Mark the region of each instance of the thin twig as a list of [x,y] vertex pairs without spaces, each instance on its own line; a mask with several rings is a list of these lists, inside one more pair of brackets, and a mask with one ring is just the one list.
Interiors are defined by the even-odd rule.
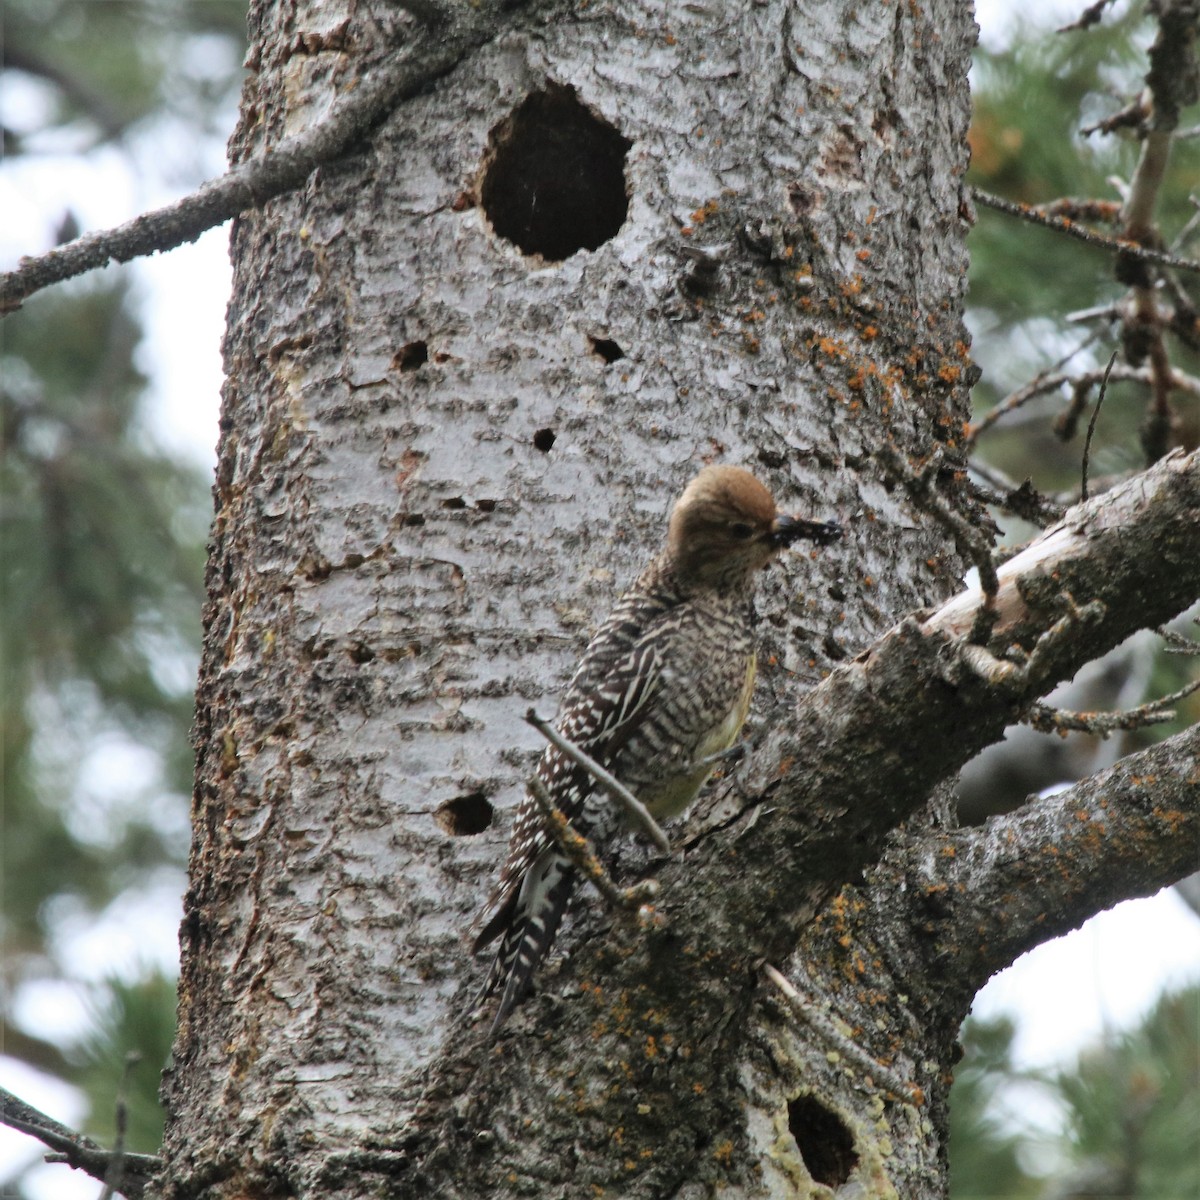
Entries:
[[1082,712],[1057,708],[1038,701],[1026,713],[1021,722],[1038,732],[1064,734],[1068,732],[1088,733],[1105,739],[1115,731],[1128,731],[1173,720],[1176,714],[1172,711],[1146,711],[1132,710],[1114,713],[1100,712]]
[[1075,31],[1083,31],[1101,22],[1104,9],[1114,2],[1114,0],[1095,0],[1095,2],[1087,6],[1077,20],[1056,30],[1057,34]]
[[1110,302],[1088,308],[1067,313],[1064,319],[1067,323],[1080,324],[1095,320],[1105,320],[1110,321],[1118,319],[1121,315],[1119,304]]
[[670,854],[670,843],[665,833],[642,803],[608,771],[539,716],[533,708],[529,708],[523,718],[569,758],[583,768],[615,798],[623,805],[628,816],[664,854]]
[[115,1137],[109,1167],[104,1180],[104,1187],[99,1200],[113,1200],[114,1193],[124,1193],[126,1161],[126,1139],[128,1128],[128,1110],[126,1096],[131,1072],[141,1060],[142,1055],[135,1050],[126,1054],[121,1078],[118,1087],[115,1104]]
[[937,520],[951,534],[962,553],[971,560],[978,570],[983,598],[969,641],[983,643],[996,619],[995,597],[999,587],[995,560],[988,544],[981,533],[949,505],[933,486],[932,480],[942,460],[940,447],[931,457],[919,475],[914,474],[891,447],[884,447],[879,456],[884,469],[904,484],[915,502]]
[[1081,466],[1081,501],[1086,501],[1088,497],[1088,477],[1090,450],[1101,407],[1104,401],[1110,374],[1116,361],[1118,352],[1114,350],[1110,358],[1101,381],[1097,400],[1087,428]]
[[[1192,234],[1200,223],[1200,206],[1193,195],[1191,201],[1196,210],[1171,242],[1171,248],[1173,252],[1185,245]],[[1198,128],[1186,131],[1177,131],[1175,135],[1176,141],[1189,136],[1200,136],[1200,126]]]
[[552,836],[574,865],[614,907],[636,909],[658,893],[658,883],[653,880],[645,880],[626,889],[619,887],[604,868],[587,838],[574,829],[565,815],[554,803],[544,783],[535,774],[528,782],[529,791],[542,813]]
[[123,262],[193,241],[202,233],[300,186],[315,168],[337,158],[365,139],[396,106],[450,71],[468,53],[495,34],[502,9],[495,5],[451,5],[430,2],[413,4],[413,11],[442,14],[442,23],[426,37],[416,40],[405,55],[392,56],[344,91],[330,116],[201,186],[182,200],[142,215],[112,229],[93,232],[39,256],[24,257],[16,269],[0,275],[0,314],[10,312],[39,290],[115,261]]
[[[0,1123],[36,1138],[56,1152],[45,1156],[47,1162],[62,1162],[100,1181],[105,1179],[114,1155],[91,1139],[58,1122],[0,1087]],[[141,1197],[149,1180],[162,1168],[162,1160],[151,1155],[124,1153],[124,1195],[136,1200]]]
[[771,964],[763,962],[763,971],[769,981],[775,985],[782,994],[791,1013],[821,1035],[828,1044],[835,1048],[842,1057],[850,1061],[869,1074],[875,1084],[880,1084],[898,1097],[909,1099],[916,1089],[913,1084],[871,1056],[856,1043],[848,1027],[845,1033],[836,1025],[836,1019],[825,1016],[812,1001],[803,996],[790,980]]
[[1071,221],[1044,215],[1032,206],[1010,201],[986,192],[976,187],[970,187],[972,199],[983,206],[1075,238],[1097,248],[1125,255],[1141,261],[1200,274],[1200,262],[1144,247],[1129,239],[1103,235]]
[[[1051,366],[1040,372],[1035,378],[1002,399],[968,430],[966,444],[968,451],[974,448],[979,436],[1004,416],[1039,396],[1055,391],[1063,385],[1099,379],[1099,372],[1086,372],[1077,376],[1061,370],[1068,362],[1100,337],[1102,331],[1097,330],[1090,333],[1080,343]],[[1132,368],[1125,367],[1118,370],[1117,378],[1149,381],[1150,377],[1147,372],[1139,372]]]
[[1131,709],[1118,712],[1079,712],[1057,709],[1042,702],[1034,703],[1022,722],[1039,731],[1049,733],[1084,732],[1106,738],[1113,732],[1134,730],[1150,725],[1173,721],[1177,714],[1170,706],[1177,703],[1200,690],[1200,678],[1175,692]]
[[[1166,626],[1161,626],[1156,631],[1167,643],[1167,653],[1179,654],[1191,656],[1200,656],[1200,643],[1172,630]],[[1200,624],[1200,619],[1193,623]]]

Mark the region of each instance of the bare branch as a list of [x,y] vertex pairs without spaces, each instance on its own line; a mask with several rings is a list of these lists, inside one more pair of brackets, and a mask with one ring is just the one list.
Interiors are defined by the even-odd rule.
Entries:
[[369,135],[396,106],[451,70],[465,55],[495,34],[499,7],[420,2],[408,7],[423,16],[435,12],[443,15],[435,34],[418,39],[403,56],[389,58],[346,90],[328,118],[280,142],[260,156],[235,167],[178,202],[144,214],[113,229],[91,233],[37,257],[25,257],[15,270],[0,275],[0,315],[16,309],[21,302],[41,289],[99,267],[170,249],[196,239],[200,234],[301,185],[314,169],[343,155]]
[[529,708],[523,718],[568,757],[586,770],[622,805],[631,821],[644,832],[651,842],[664,854],[670,854],[670,842],[666,835],[647,809],[623,784],[579,747],[565,737],[539,716],[533,708]]
[[[977,422],[972,425],[967,436],[968,449],[973,448],[980,436],[1005,416],[1040,396],[1055,392],[1065,385],[1071,385],[1076,396],[1082,396],[1086,399],[1087,389],[1098,384],[1105,375],[1105,371],[1097,370],[1074,374],[1067,372],[1043,372],[1029,382],[1002,399]],[[1152,382],[1148,371],[1123,365],[1115,365],[1110,377],[1119,381]],[[1064,428],[1062,435],[1067,441],[1072,432]]]
[[1180,654],[1192,656],[1200,655],[1200,642],[1196,642],[1165,626],[1159,627],[1156,631],[1167,643],[1167,653]]
[[555,841],[583,876],[591,882],[605,899],[614,907],[635,909],[657,895],[658,885],[654,880],[645,880],[625,890],[616,884],[600,862],[590,842],[573,828],[568,819],[554,803],[543,782],[535,775],[527,783],[530,793],[537,804]]
[[[106,1151],[91,1139],[68,1128],[0,1087],[0,1123],[36,1138],[58,1153],[47,1156],[47,1161],[62,1161],[100,1181],[105,1180],[117,1156],[116,1152]],[[124,1195],[136,1200],[143,1195],[147,1184],[163,1165],[157,1157],[120,1151],[123,1169],[120,1189]]]
[[[1200,456],[1195,452],[1189,455],[1174,454],[1110,492],[1073,507],[1061,522],[1000,568],[998,602],[1003,619],[995,634],[1045,627],[1035,614],[1053,598],[1045,583],[1054,578],[1054,594],[1065,592],[1078,597],[1095,587],[1097,599],[1126,608],[1130,631],[1162,622],[1149,613],[1139,622],[1135,608],[1146,599],[1146,571],[1173,585],[1165,605],[1177,614],[1200,594],[1200,564],[1185,565],[1181,579],[1167,580],[1166,561],[1153,562],[1150,546],[1170,551],[1170,561],[1177,561],[1176,547],[1189,541],[1187,522],[1200,519]],[[974,587],[947,602],[928,622],[926,627],[962,637],[968,630],[983,595]],[[1144,506],[1163,487],[1172,492],[1178,484],[1183,490],[1178,504],[1160,512],[1161,522],[1154,519]],[[1131,591],[1122,599],[1112,579],[1101,579],[1099,573],[1109,569],[1122,572]],[[1088,539],[1103,534],[1106,544],[1101,558],[1091,558]],[[1072,578],[1062,572],[1067,563],[1087,576]],[[1137,537],[1139,527],[1146,540],[1136,545],[1128,540]],[[1124,633],[1109,642],[1114,646],[1128,634]],[[1090,548],[1102,551],[1098,541]]]
[[1082,31],[1100,23],[1104,9],[1114,2],[1114,0],[1095,0],[1092,4],[1088,5],[1075,21],[1056,30],[1059,34],[1074,31]]
[[1117,358],[1117,351],[1113,351],[1100,384],[1100,388],[1096,404],[1091,418],[1088,425],[1082,458],[1080,499],[1084,501],[1088,500],[1088,472],[1091,446],[1100,411],[1105,398],[1110,375]]
[[1082,713],[1059,709],[1041,702],[1034,704],[1024,720],[1033,728],[1048,733],[1084,732],[1104,738],[1114,731],[1129,731],[1153,724],[1167,723],[1175,719],[1177,713],[1169,707],[1200,690],[1200,678],[1177,691],[1131,709],[1117,712],[1102,712]]
[[1182,258],[1162,251],[1145,248],[1126,238],[1103,235],[1071,221],[1044,215],[1032,206],[1007,200],[983,191],[977,187],[970,187],[971,196],[979,204],[1082,241],[1097,248],[1127,256],[1136,261],[1170,267],[1187,272],[1200,273],[1200,262]]

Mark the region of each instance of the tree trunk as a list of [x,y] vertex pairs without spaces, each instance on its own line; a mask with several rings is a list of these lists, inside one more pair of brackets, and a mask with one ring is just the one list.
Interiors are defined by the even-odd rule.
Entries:
[[[957,1025],[973,991],[1020,939],[974,954],[967,883],[942,868],[979,850],[951,829],[944,779],[1000,730],[1042,674],[1009,684],[937,675],[956,627],[904,625],[860,663],[851,660],[905,615],[955,592],[963,567],[951,537],[883,466],[945,456],[940,501],[979,523],[955,463],[971,372],[963,324],[967,73],[975,25],[961,3],[745,5],[532,4],[494,13],[495,35],[344,158],[238,225],[199,711],[195,835],[182,939],[181,1026],[171,1078],[163,1196],[818,1196],[943,1196],[946,1102]],[[845,524],[841,546],[784,562],[761,589],[762,645],[749,760],[706,794],[666,863],[626,845],[619,870],[663,881],[657,920],[642,928],[584,895],[536,994],[493,1041],[469,1010],[484,967],[467,956],[465,933],[491,887],[540,738],[520,719],[531,703],[548,717],[590,632],[661,539],[670,501],[703,462],[749,465],[789,510]],[[380,58],[422,50],[419,21],[386,4],[257,3],[237,159],[313,121]],[[1038,662],[1057,679],[1133,620],[1111,596],[1109,626]],[[1159,609],[1197,590],[1182,542]],[[1197,488],[1190,460],[1162,485],[1186,512]],[[932,672],[894,713],[886,699],[916,665]],[[1059,931],[1020,908],[1027,943]],[[1048,817],[1028,837],[1059,837]],[[1032,647],[1033,619],[1011,636]],[[800,698],[837,667],[828,689]]]

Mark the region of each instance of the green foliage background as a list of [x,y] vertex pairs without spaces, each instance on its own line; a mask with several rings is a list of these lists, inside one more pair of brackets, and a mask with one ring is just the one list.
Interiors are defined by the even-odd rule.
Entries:
[[[139,1057],[124,1086],[129,1115],[128,1148],[153,1153],[162,1137],[157,1081],[171,1049],[175,978],[149,948],[141,961],[128,962],[120,946],[143,939],[128,916],[183,891],[192,760],[188,739],[199,641],[204,549],[210,510],[208,473],[166,452],[149,431],[146,379],[139,366],[144,300],[130,271],[109,270],[35,296],[0,326],[0,750],[0,846],[0,1052],[81,1090],[88,1102],[87,1131],[108,1145],[113,1142],[115,1105],[128,1053]],[[6,169],[16,175],[69,154],[90,165],[121,159],[132,178],[154,177],[153,144],[182,130],[210,153],[173,155],[171,186],[187,191],[213,169],[236,106],[246,17],[244,0],[5,0],[3,53],[9,84],[2,109]],[[80,1033],[54,1037],[42,1019],[65,989],[89,1018]],[[44,213],[46,243],[24,247],[32,254],[75,234],[80,220],[70,208]],[[104,932],[112,932],[111,965],[100,969],[80,960],[79,936],[91,930],[89,960],[105,956]],[[21,1177],[0,1181],[4,1196],[26,1194]]]

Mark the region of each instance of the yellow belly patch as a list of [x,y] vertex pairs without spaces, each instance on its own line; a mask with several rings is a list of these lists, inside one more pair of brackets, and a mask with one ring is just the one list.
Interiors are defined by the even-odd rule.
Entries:
[[[691,803],[714,768],[710,765],[692,772],[667,779],[648,794],[639,797],[657,820],[668,820],[682,813]],[[749,709],[755,683],[757,658],[753,652],[749,657],[741,693],[723,721],[700,742],[696,758],[703,759],[729,749],[737,740]]]

